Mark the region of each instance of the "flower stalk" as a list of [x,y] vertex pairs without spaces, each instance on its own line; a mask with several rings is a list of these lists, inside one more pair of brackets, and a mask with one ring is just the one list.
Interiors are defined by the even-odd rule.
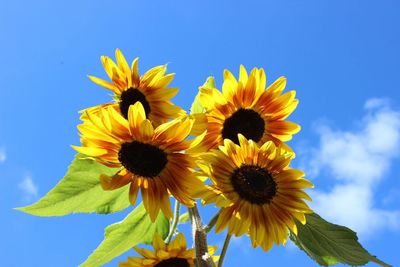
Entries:
[[209,233],[215,225],[216,224],[220,214],[222,210],[219,210],[212,218],[209,222],[205,227],[206,234],[207,233]]
[[226,254],[227,250],[228,249],[231,237],[231,234],[228,233],[225,239],[225,240],[221,253],[218,263],[218,267],[222,267],[223,265],[223,261]]
[[178,222],[179,222],[180,210],[180,204],[178,200],[175,200],[174,213],[174,217],[173,215],[171,226],[168,235],[165,240],[166,244],[169,244],[177,228]]
[[207,234],[203,225],[196,203],[192,208],[189,208],[189,213],[192,224],[192,231],[195,249],[196,251],[196,263],[198,267],[215,267],[215,265],[210,254],[208,252],[207,238]]

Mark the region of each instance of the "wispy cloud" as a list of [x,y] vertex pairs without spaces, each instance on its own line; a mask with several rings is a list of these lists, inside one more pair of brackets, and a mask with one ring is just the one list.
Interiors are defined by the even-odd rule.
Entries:
[[0,147],[0,163],[4,163],[5,162],[7,158],[6,151],[4,147]]
[[324,217],[334,222],[351,227],[365,237],[369,233],[384,228],[400,228],[400,210],[387,210],[376,207],[377,202],[374,197],[375,189],[380,181],[385,178],[385,174],[389,171],[393,160],[399,155],[400,143],[400,113],[390,107],[388,99],[370,99],[364,104],[365,115],[360,122],[360,129],[353,131],[334,130],[325,123],[319,124],[317,128],[320,138],[319,146],[311,150],[308,159],[310,163],[308,168],[312,177],[322,173],[327,174],[334,179],[334,184],[330,191],[313,190],[313,208]]
[[[240,250],[243,255],[249,255],[251,251],[251,240],[246,236],[244,235],[239,237],[233,236],[232,237],[231,242],[232,246],[233,246]],[[218,246],[222,248],[222,243],[221,246]]]
[[23,195],[23,200],[26,201],[30,201],[38,196],[38,187],[34,182],[31,176],[27,175],[18,185],[18,188],[22,191]]

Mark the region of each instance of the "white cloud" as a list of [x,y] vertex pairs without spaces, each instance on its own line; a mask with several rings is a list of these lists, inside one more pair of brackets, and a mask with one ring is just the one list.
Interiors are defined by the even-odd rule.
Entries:
[[314,190],[312,207],[324,217],[331,221],[351,227],[365,237],[369,233],[384,228],[400,228],[400,210],[385,210],[376,207],[377,202],[374,197],[375,191],[380,181],[385,178],[385,174],[389,171],[393,160],[399,155],[400,143],[400,113],[392,109],[387,99],[369,99],[364,106],[366,114],[360,122],[360,129],[355,131],[334,130],[325,123],[317,127],[320,138],[319,147],[311,149],[309,155],[311,159],[308,167],[313,177],[321,173],[327,173],[336,180],[329,192]]
[[[233,236],[232,235],[231,241],[230,241],[232,245],[233,246],[240,250],[241,252],[244,256],[249,255],[249,254],[251,250],[251,240],[245,235],[239,237]],[[222,248],[223,243],[221,246],[218,246]]]
[[36,184],[34,182],[31,176],[27,176],[18,184],[18,188],[22,191],[23,195],[24,201],[29,201],[38,196],[38,188]]
[[390,106],[390,100],[387,98],[372,98],[367,100],[364,106],[365,109],[385,108],[389,108]]
[[0,163],[4,163],[5,162],[7,157],[5,148],[4,147],[0,147]]

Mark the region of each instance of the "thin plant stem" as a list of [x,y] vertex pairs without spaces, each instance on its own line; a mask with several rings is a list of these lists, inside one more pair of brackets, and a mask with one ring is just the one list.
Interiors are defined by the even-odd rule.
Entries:
[[167,244],[170,243],[171,240],[175,232],[179,221],[180,211],[180,204],[178,200],[175,200],[174,213],[173,217],[172,222],[169,233],[165,240],[165,241]]
[[217,212],[219,213],[216,213],[205,227],[206,234],[207,233],[209,233],[215,225],[217,221],[222,210],[221,210],[219,211]]
[[225,239],[225,240],[221,253],[218,263],[218,267],[222,267],[223,265],[223,261],[230,243],[231,236],[228,232],[227,235]]
[[196,265],[199,267],[215,267],[215,263],[214,263],[212,258],[209,254],[208,251],[207,238],[207,234],[204,228],[196,203],[193,207],[189,208],[189,213],[192,224],[192,230],[194,243],[196,254]]

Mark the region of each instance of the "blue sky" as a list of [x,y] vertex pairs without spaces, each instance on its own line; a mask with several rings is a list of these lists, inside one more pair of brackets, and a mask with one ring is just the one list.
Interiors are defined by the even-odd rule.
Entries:
[[[168,63],[169,71],[177,73],[173,85],[182,89],[173,102],[187,109],[199,86],[210,75],[215,75],[220,86],[223,68],[227,68],[237,73],[240,63],[248,67],[265,67],[269,83],[281,75],[288,77],[288,89],[296,89],[301,104],[290,118],[302,125],[302,130],[291,143],[298,155],[293,165],[303,168],[317,187],[310,193],[314,199],[312,207],[331,221],[352,226],[357,231],[367,249],[395,266],[400,265],[396,246],[400,236],[400,182],[399,178],[400,118],[400,97],[398,81],[400,66],[400,3],[394,0],[374,1],[297,1],[232,1],[132,1],[26,1],[17,0],[4,2],[0,11],[1,57],[0,74],[2,103],[0,107],[0,207],[2,236],[0,266],[78,266],[102,240],[104,227],[123,218],[127,212],[107,216],[93,215],[74,215],[57,218],[38,218],[12,210],[13,207],[29,204],[44,195],[63,175],[74,154],[70,144],[79,144],[76,126],[79,122],[77,110],[109,101],[109,92],[90,82],[86,75],[105,76],[99,60],[100,55],[113,55],[115,48],[120,48],[129,60],[139,55],[141,73],[153,66]],[[290,243],[285,247],[275,247],[267,254],[260,249],[252,250],[246,237],[233,240],[225,266],[294,266],[317,266]],[[126,258],[127,254],[107,265],[116,266],[117,262]],[[220,246],[223,236],[211,238]]]

